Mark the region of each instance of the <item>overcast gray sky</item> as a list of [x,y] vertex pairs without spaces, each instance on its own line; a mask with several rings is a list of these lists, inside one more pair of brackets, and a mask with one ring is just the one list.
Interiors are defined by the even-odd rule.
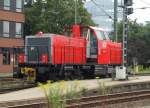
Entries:
[[[136,20],[140,23],[144,23],[146,21],[150,21],[150,6],[150,0],[133,0],[133,4],[134,12],[132,15],[129,15],[129,18],[135,20],[133,19],[138,19]],[[139,9],[137,8],[142,8],[143,7],[149,7],[149,8],[145,9]],[[91,0],[86,0],[89,1]]]
[[[133,4],[134,2],[133,6],[134,10],[134,14],[130,15],[129,18],[134,19],[138,19],[136,20],[140,23],[144,23],[146,21],[150,21],[150,6],[150,0],[133,0]],[[136,8],[141,8],[142,7],[149,7],[149,8],[145,9],[138,9]]]

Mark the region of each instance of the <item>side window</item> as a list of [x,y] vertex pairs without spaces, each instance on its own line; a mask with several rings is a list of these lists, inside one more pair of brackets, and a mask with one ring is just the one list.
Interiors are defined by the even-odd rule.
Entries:
[[81,28],[81,36],[87,39],[89,39],[89,35],[90,31],[88,28]]
[[22,0],[16,0],[16,12],[22,12]]
[[104,32],[105,36],[107,40],[110,40],[111,36],[112,37],[109,32]]
[[4,10],[10,10],[10,0],[4,0]]
[[16,37],[19,38],[22,36],[22,23],[16,23]]
[[5,48],[3,50],[2,48],[3,61],[4,66],[5,65],[9,65],[10,63],[10,53],[9,49]]
[[103,39],[103,40],[107,40],[106,39],[104,32],[100,31],[101,35]]
[[3,33],[4,37],[9,37],[9,21],[3,21]]

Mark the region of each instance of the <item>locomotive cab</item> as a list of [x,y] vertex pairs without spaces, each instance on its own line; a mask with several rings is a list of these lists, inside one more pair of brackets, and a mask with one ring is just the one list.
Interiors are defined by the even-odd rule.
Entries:
[[99,43],[106,43],[106,41],[109,41],[109,38],[107,34],[104,29],[99,28],[95,27],[91,27],[92,26],[88,27],[82,27],[81,30],[81,35],[86,38],[86,54],[87,62],[92,63],[90,62],[94,63],[98,63],[98,53],[100,49],[99,50],[100,46],[99,48]]
[[122,47],[121,43],[113,42],[109,39],[108,32],[105,30],[101,28],[89,26],[81,26],[81,37],[87,38],[86,39],[86,55],[87,63],[93,63],[101,65],[120,65],[122,62]]

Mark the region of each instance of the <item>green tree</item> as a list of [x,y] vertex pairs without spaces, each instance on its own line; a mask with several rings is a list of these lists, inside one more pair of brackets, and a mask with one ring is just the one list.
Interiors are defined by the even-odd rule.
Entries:
[[[64,26],[68,26],[69,27],[74,24],[75,8],[75,1],[73,0],[37,0],[37,1],[30,5],[26,5],[25,10],[26,19],[25,26],[25,35],[28,35],[37,33],[39,31],[55,33],[63,33],[64,27]],[[77,20],[79,24],[90,25],[95,25],[91,18],[91,16],[84,7],[84,2],[83,4],[82,0],[78,0],[77,5]]]
[[[136,58],[138,63],[141,64],[145,64],[149,59],[150,61],[150,49],[149,51],[150,47],[150,22],[147,22],[145,25],[137,23],[137,21],[135,20],[133,21],[129,20],[128,23],[129,28],[128,37],[128,60],[129,64],[132,64],[133,63],[133,59]],[[122,22],[119,22],[118,25],[118,31],[119,41],[122,42],[122,32],[123,28],[122,26]]]

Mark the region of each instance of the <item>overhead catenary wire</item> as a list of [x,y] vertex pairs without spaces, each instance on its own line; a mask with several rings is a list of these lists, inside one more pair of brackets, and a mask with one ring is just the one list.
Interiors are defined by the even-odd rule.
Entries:
[[105,12],[103,13],[107,15],[105,16],[107,16],[111,19],[113,20],[112,16],[110,15],[108,14],[110,13],[108,13],[102,8],[93,0],[91,0],[93,4],[97,7],[102,11]]
[[139,0],[145,4],[150,6],[150,3],[146,2],[142,0]]
[[146,9],[150,9],[150,7],[142,7],[138,8],[134,8],[134,10],[143,9],[143,10]]

